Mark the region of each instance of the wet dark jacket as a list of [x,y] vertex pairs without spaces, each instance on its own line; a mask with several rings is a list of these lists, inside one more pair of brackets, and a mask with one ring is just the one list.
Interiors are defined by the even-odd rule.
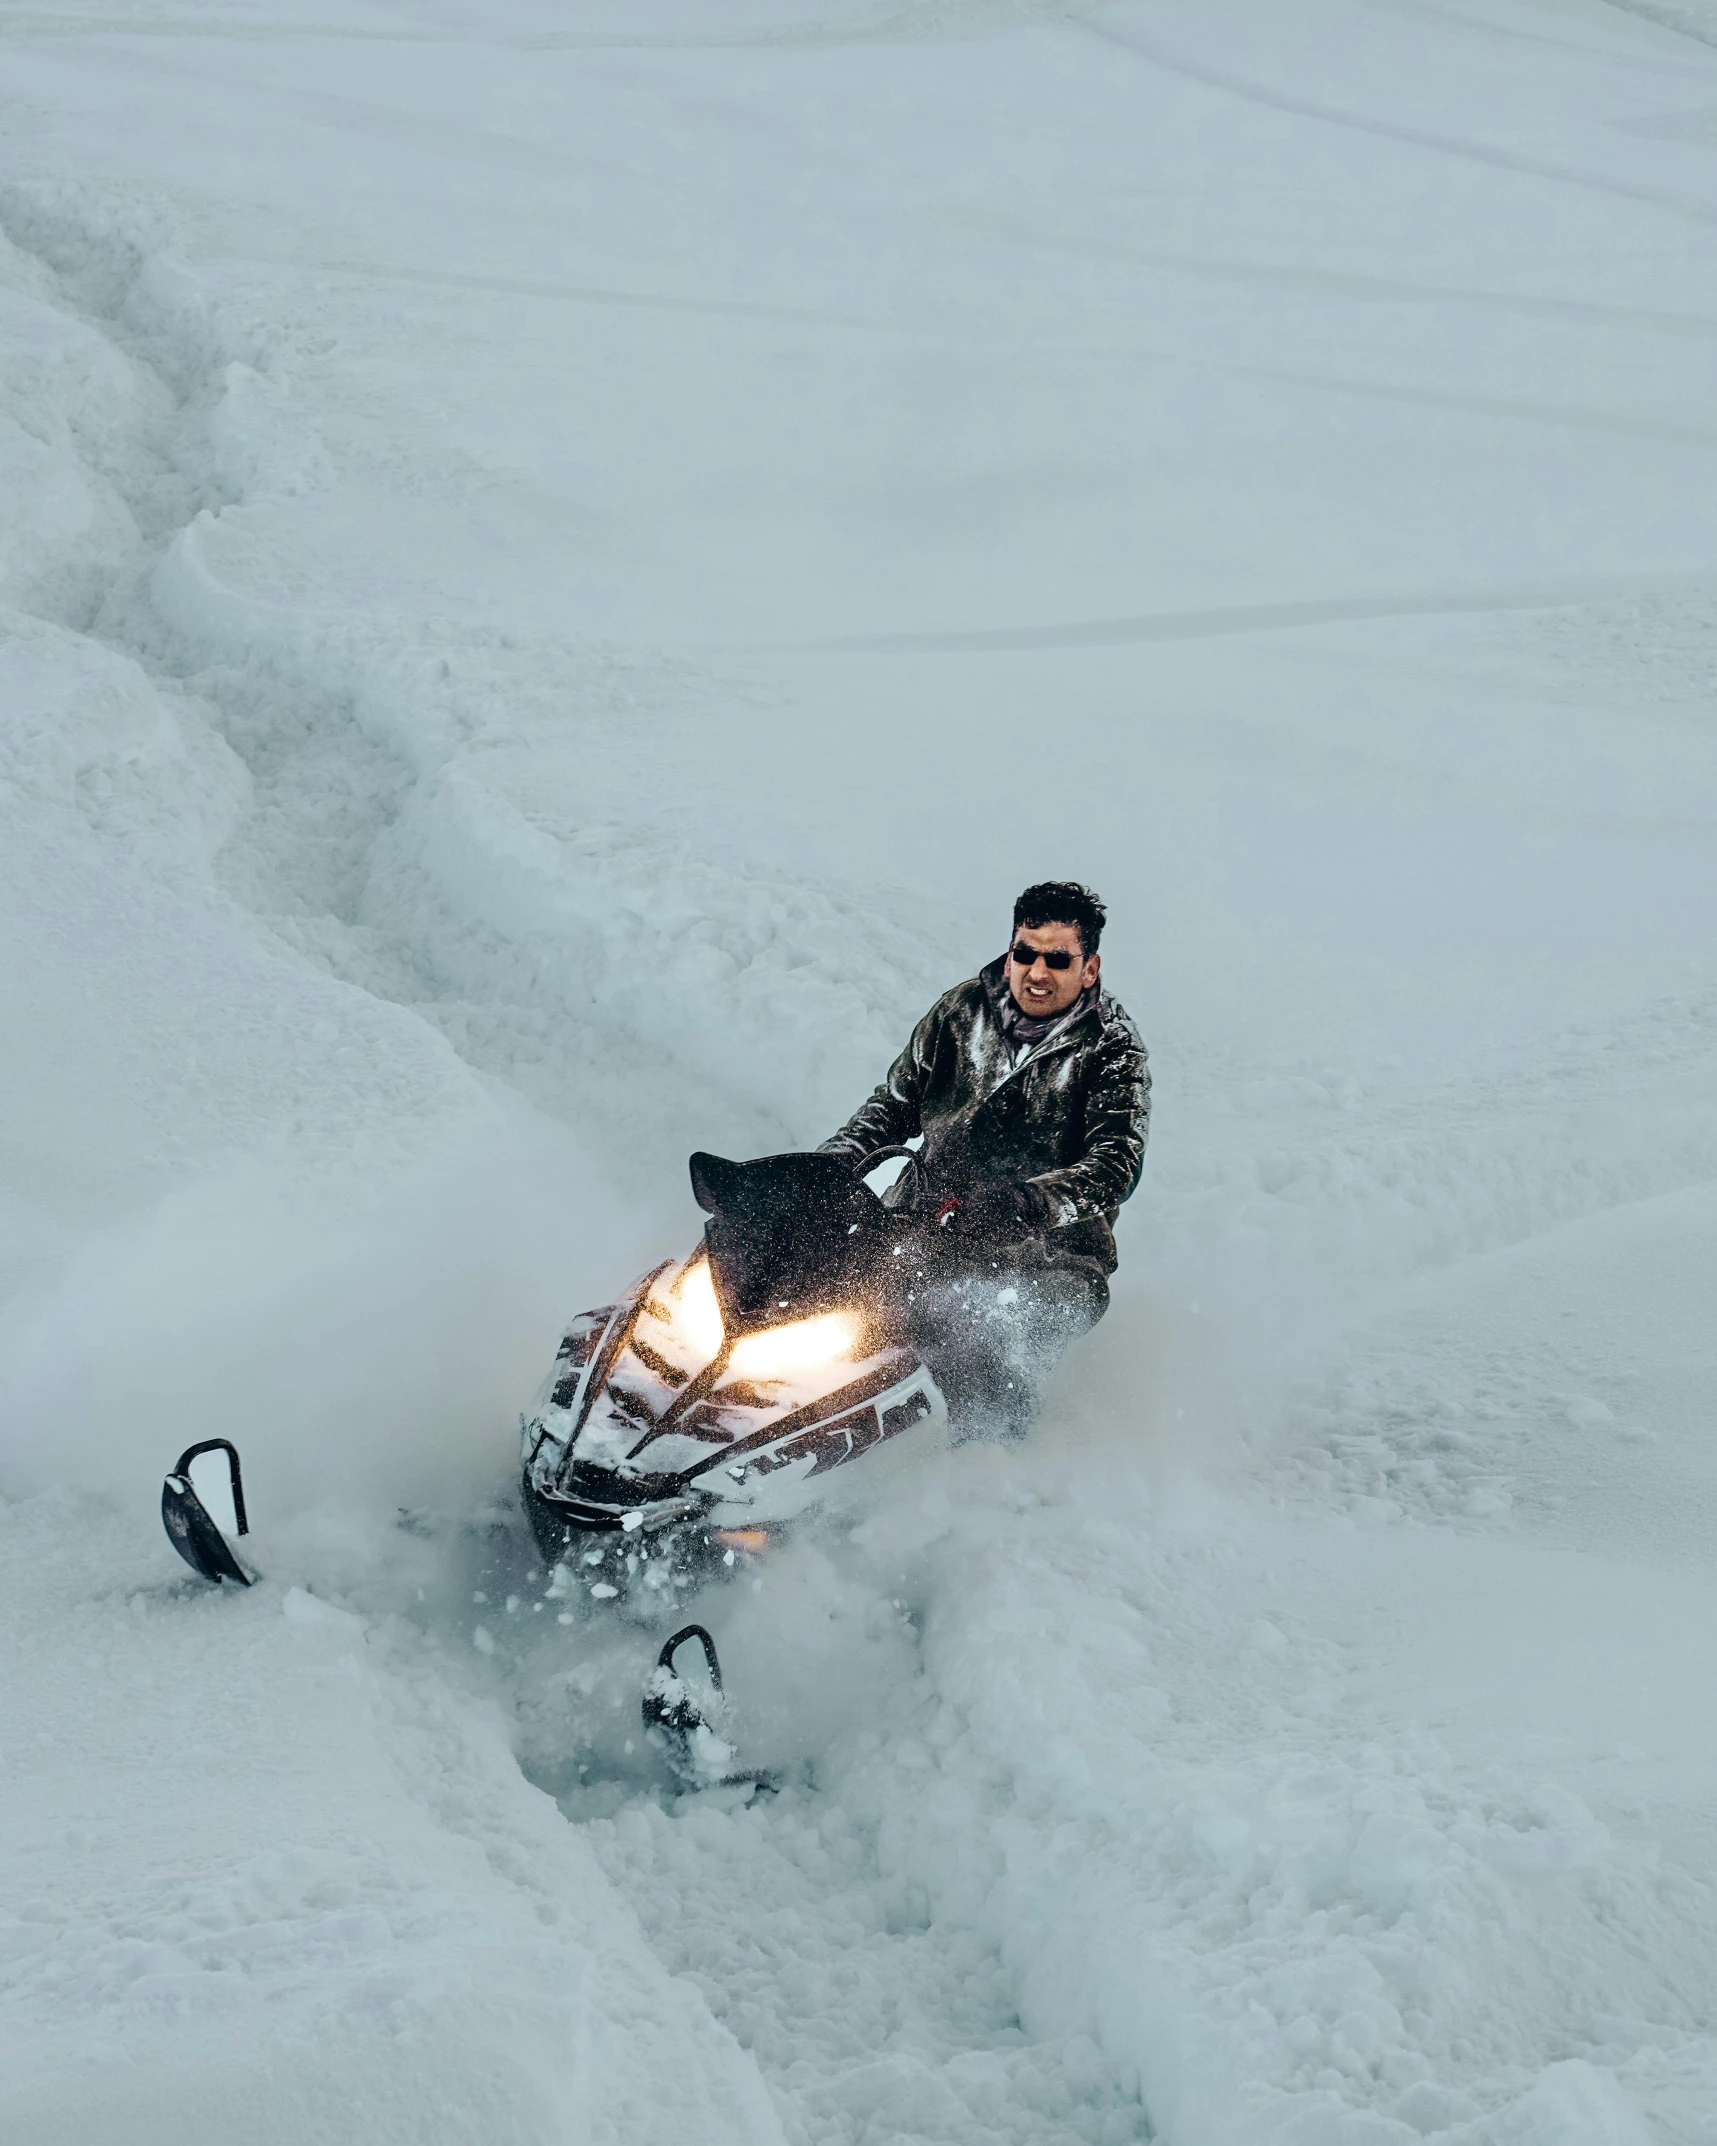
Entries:
[[1120,1205],[1133,1191],[1141,1173],[1148,1132],[1151,1082],[1145,1045],[1130,1017],[1111,995],[1099,991],[1096,1003],[1014,1061],[996,1011],[1007,988],[1002,957],[943,996],[921,1021],[886,1079],[823,1149],[851,1159],[925,1135],[920,1155],[885,1196],[889,1207],[927,1207],[945,1197],[1002,1180],[1031,1186],[1049,1255],[1095,1259],[1108,1274],[1117,1262],[1112,1228]]

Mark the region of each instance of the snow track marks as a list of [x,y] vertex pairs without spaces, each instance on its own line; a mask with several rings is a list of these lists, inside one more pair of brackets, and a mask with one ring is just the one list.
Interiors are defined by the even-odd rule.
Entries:
[[[460,753],[484,744],[472,706],[544,692],[541,652],[450,633],[444,647],[407,651],[361,626],[236,601],[203,561],[204,540],[227,519],[330,479],[315,442],[294,425],[289,388],[255,348],[233,357],[229,332],[162,266],[159,235],[105,231],[99,210],[44,193],[15,192],[6,202],[13,266],[107,402],[87,396],[68,421],[60,445],[119,503],[101,576],[71,588],[48,560],[44,585],[83,632],[20,618],[10,644],[72,666],[67,693],[97,710],[108,675],[167,729],[177,813],[185,813],[182,740],[200,741],[213,772],[197,851],[220,887],[275,939],[359,989],[416,1008],[481,1064],[579,1117],[601,1076],[566,1037],[577,980],[559,985],[530,941],[542,929],[539,884],[563,875],[560,845],[526,842],[513,935],[458,920],[420,891],[437,874],[480,878],[460,858]],[[698,1983],[770,2079],[793,2141],[857,2141],[888,2134],[926,2146],[1126,2146],[1145,2134],[1138,2098],[1089,2041],[1035,2042],[1019,2027],[1013,1973],[993,1940],[956,1918],[933,1923],[922,1895],[901,1888],[892,1912],[874,1826],[856,1828],[839,1805],[797,1793],[781,1809],[668,1817],[647,1803],[616,1820],[603,1841],[612,1876],[634,1900],[661,1959]],[[256,1854],[225,1898],[220,1858],[184,1918],[171,1875],[125,1893],[97,1889],[56,1921],[27,1901],[24,1918],[59,1975],[75,1970],[101,1988],[122,1972],[128,1943],[204,2005],[204,1983],[262,1947],[286,1973],[304,1946],[331,1959],[345,1948],[355,2077],[364,2064],[364,2007],[370,1981],[402,1986],[382,1919],[363,1904],[395,1883],[391,1872],[312,1845],[278,1871]],[[471,1773],[457,1703],[409,1643],[377,1686],[436,1824],[457,1838],[476,1830],[510,1886],[528,1878],[531,1853],[507,1835],[519,1785]],[[616,907],[656,944],[671,988],[676,956],[661,940],[662,917],[713,915],[750,932],[765,969],[776,937],[795,927],[779,887],[707,868],[703,881],[658,857],[588,845],[587,915],[552,897],[547,914],[574,934]],[[577,2052],[583,2026],[576,1945],[566,1956],[438,1908],[394,1902],[415,1944],[507,1954],[507,1987],[528,1984],[547,2045]],[[502,2097],[469,2111],[458,2052],[439,2072],[408,2064],[400,2080],[379,2081],[370,2095],[399,2102],[414,2071],[446,2126],[510,2139],[523,2121]],[[85,768],[60,777],[87,817],[147,816],[147,751],[123,726],[117,803]],[[193,1642],[205,1652],[196,1682],[232,1677],[233,1604],[194,1605],[220,1621]],[[306,1596],[287,1597],[334,1651],[364,1647],[363,1624]],[[800,926],[823,932],[832,960],[854,930],[825,895],[798,900]],[[667,2116],[660,2076],[641,2074],[626,2141],[645,2141]],[[59,2123],[55,2093],[79,2090],[58,2044],[41,2082],[41,2121]],[[224,1731],[260,1754],[269,1746],[235,1685]],[[279,2096],[273,2118],[330,2136],[330,2110]],[[588,705],[602,656],[564,654],[553,689],[573,679]],[[283,1672],[252,1645],[253,1671],[280,1704]],[[157,842],[161,869],[183,871],[184,828]],[[682,2115],[700,2138],[712,2119],[689,2080]],[[594,1834],[550,1859],[550,1894]],[[253,1622],[276,1605],[267,1586],[235,1606]],[[12,1994],[25,2007],[57,2001],[28,1976]],[[425,709],[443,709],[439,748],[423,751]],[[152,2103],[137,2108],[142,2137],[167,2118]],[[636,664],[614,668],[623,695],[640,686]],[[761,2108],[744,2117],[746,2138],[769,2136]],[[477,2029],[504,2044],[512,2033],[487,2015]],[[300,1560],[282,1541],[269,1554],[290,1571]],[[490,859],[503,862],[518,833],[502,833]],[[744,2077],[723,2088],[739,2119]],[[111,759],[116,716],[96,727]],[[42,735],[64,753],[64,736],[45,720]]]
[[[58,308],[82,314],[82,341],[137,384],[147,421],[85,430],[86,463],[128,504],[135,535],[121,528],[95,587],[73,589],[56,608],[132,656],[218,730],[247,766],[255,806],[220,852],[221,882],[280,938],[336,976],[420,1013],[480,1070],[503,1075],[560,1116],[599,1115],[623,1078],[642,1121],[668,1127],[672,1146],[688,1089],[735,1142],[765,1146],[814,1137],[845,1103],[849,1083],[824,1039],[871,1036],[870,1058],[885,1060],[896,1028],[935,989],[927,949],[829,888],[715,854],[668,796],[657,828],[634,808],[623,827],[599,805],[602,789],[626,789],[654,704],[672,709],[710,690],[685,664],[564,643],[527,645],[472,623],[443,626],[245,592],[243,569],[256,516],[336,480],[293,404],[289,362],[213,317],[192,283],[168,264],[163,234],[114,235],[97,210],[39,190],[13,189],[4,219]],[[637,991],[611,961],[568,966],[561,948],[592,939],[646,949],[655,989]],[[749,1037],[762,1029],[782,1037],[780,1081],[761,1090]],[[548,733],[565,746],[567,780],[545,791],[542,746]],[[881,933],[897,947],[884,971],[852,957]]]

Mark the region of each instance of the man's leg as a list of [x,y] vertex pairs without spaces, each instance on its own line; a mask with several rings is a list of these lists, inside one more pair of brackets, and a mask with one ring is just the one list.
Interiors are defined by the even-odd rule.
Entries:
[[920,1344],[949,1404],[952,1427],[957,1440],[973,1436],[1023,1439],[1035,1418],[1039,1391],[1069,1343],[1096,1323],[1108,1306],[1107,1280],[1093,1261],[1073,1260],[1021,1266],[988,1261],[937,1290]]

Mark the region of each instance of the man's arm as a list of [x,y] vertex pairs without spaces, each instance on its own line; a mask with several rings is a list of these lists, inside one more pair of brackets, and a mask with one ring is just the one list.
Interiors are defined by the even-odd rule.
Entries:
[[1092,1215],[1112,1213],[1135,1189],[1141,1174],[1149,1131],[1151,1079],[1145,1043],[1124,1015],[1101,1044],[1096,1075],[1085,1102],[1086,1151],[1077,1163],[1027,1180],[1049,1229],[1065,1228]]
[[823,1143],[820,1150],[854,1163],[881,1148],[902,1145],[922,1131],[920,1108],[934,1054],[942,1007],[939,1001],[921,1020],[884,1081],[837,1132]]

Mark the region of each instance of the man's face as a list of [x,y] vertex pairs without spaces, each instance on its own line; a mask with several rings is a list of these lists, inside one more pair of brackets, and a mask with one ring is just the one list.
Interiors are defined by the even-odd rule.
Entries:
[[[1068,1009],[1083,990],[1096,981],[1100,967],[1099,955],[1084,956],[1077,927],[1062,922],[1022,927],[1014,932],[1005,972],[1012,996],[1023,1011],[1035,1018],[1051,1017]],[[1029,966],[1016,957],[1022,947],[1038,958],[1047,952],[1072,956],[1066,967],[1058,969],[1035,957]]]

